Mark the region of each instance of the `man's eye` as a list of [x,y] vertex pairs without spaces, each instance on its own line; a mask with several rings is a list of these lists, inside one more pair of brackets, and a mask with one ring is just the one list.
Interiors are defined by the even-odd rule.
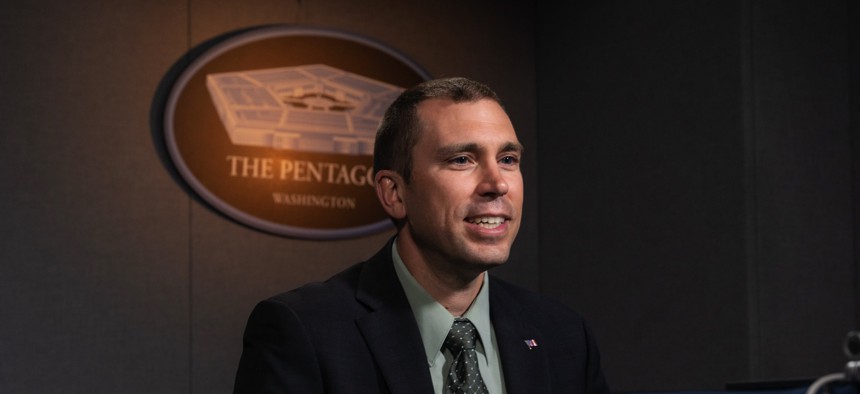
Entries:
[[463,165],[468,164],[469,162],[469,158],[465,156],[460,156],[453,158],[451,161],[452,164]]
[[518,163],[518,158],[513,156],[505,156],[499,161],[503,164],[508,165],[514,165]]

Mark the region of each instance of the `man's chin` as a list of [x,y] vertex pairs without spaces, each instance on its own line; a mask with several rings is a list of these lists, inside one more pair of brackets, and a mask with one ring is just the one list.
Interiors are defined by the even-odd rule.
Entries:
[[504,264],[506,263],[509,257],[509,253],[503,253],[488,254],[484,253],[473,257],[467,264],[482,272]]

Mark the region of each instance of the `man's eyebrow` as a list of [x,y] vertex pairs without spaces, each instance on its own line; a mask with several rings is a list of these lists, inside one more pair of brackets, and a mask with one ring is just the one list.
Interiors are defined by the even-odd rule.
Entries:
[[453,144],[445,146],[439,147],[436,152],[438,157],[442,157],[444,158],[460,153],[477,153],[480,149],[478,143],[463,143],[461,144]]
[[[481,149],[477,143],[463,143],[461,144],[453,144],[441,147],[437,149],[437,156],[445,158],[460,153],[478,153]],[[510,152],[523,153],[524,147],[518,142],[507,142],[498,152]]]
[[514,152],[519,153],[521,154],[524,150],[524,149],[523,145],[518,142],[508,142],[508,143],[504,145],[500,152]]

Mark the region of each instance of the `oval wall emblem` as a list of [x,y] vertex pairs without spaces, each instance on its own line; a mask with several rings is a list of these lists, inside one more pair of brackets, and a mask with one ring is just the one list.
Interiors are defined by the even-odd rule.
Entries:
[[333,239],[359,236],[391,228],[390,222],[376,200],[372,172],[373,141],[376,128],[386,108],[404,89],[428,79],[426,71],[396,51],[370,39],[336,31],[288,26],[275,26],[254,29],[232,35],[206,49],[183,70],[168,95],[164,115],[164,132],[169,155],[183,178],[206,202],[229,217],[256,229],[287,236],[315,239]]

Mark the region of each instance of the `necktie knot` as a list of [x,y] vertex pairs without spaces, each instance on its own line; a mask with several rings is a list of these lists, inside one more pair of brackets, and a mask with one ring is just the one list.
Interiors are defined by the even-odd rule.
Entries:
[[448,379],[445,393],[456,394],[487,394],[487,389],[480,374],[475,346],[478,336],[476,328],[467,318],[456,318],[443,344],[443,348],[451,352],[453,361],[448,372]]
[[455,356],[465,349],[474,349],[477,341],[478,336],[476,328],[468,319],[462,318],[456,318],[446,338],[443,346],[452,352]]

